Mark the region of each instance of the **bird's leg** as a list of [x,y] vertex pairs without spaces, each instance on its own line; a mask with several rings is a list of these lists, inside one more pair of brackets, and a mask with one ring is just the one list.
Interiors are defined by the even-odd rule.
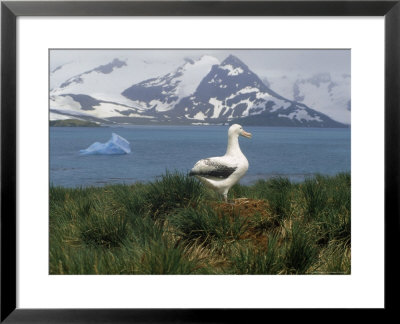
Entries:
[[234,201],[228,201],[227,193],[224,193],[223,195],[225,203],[232,205],[235,205]]

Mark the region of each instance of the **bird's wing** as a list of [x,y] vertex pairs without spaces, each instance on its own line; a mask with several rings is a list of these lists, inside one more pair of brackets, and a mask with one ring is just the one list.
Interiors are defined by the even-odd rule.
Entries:
[[188,175],[196,175],[206,177],[213,177],[217,178],[224,179],[228,178],[237,168],[237,163],[225,157],[215,157],[203,159],[197,162]]

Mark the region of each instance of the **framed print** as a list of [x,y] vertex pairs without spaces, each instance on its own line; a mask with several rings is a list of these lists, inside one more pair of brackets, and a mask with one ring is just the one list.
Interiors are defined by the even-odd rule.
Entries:
[[34,2],[6,1],[2,3],[2,45],[1,150],[2,154],[1,241],[1,320],[9,323],[34,321],[65,322],[195,321],[232,322],[240,314],[265,313],[268,309],[355,308],[394,309],[392,294],[397,281],[391,256],[398,232],[399,94],[399,1],[218,1]]

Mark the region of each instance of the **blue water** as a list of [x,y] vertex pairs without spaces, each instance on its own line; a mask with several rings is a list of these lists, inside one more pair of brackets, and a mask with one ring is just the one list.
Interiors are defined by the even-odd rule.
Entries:
[[[225,155],[227,140],[227,126],[130,126],[128,127],[101,127],[97,128],[83,127],[50,127],[50,181],[53,185],[70,187],[83,186],[98,186],[119,183],[147,182],[155,179],[167,170],[186,172],[200,159],[208,157]],[[283,127],[245,127],[254,137],[250,140],[240,136],[240,147],[250,163],[248,172],[241,180],[241,184],[250,184],[259,179],[266,179],[276,176],[286,176],[293,181],[301,181],[306,177],[317,173],[331,175],[345,171],[350,171],[350,129],[289,128]],[[115,156],[98,155],[80,156],[79,150],[84,149],[96,141],[103,142],[109,141],[112,131],[125,138],[131,143],[132,154]]]

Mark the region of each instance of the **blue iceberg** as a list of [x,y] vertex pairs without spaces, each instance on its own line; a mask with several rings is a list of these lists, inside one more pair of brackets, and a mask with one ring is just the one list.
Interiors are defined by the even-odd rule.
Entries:
[[117,134],[112,133],[112,137],[108,142],[104,143],[95,142],[86,149],[80,151],[80,155],[112,155],[129,154],[131,151],[130,147],[130,143],[125,139]]

